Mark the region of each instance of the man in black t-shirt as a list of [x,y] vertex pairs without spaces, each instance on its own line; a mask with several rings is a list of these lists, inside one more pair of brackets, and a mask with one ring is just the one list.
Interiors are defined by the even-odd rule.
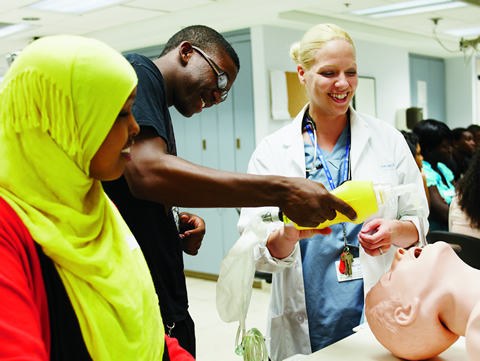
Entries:
[[182,251],[192,255],[197,254],[205,231],[205,224],[200,217],[186,213],[180,213],[178,230],[172,206],[195,207],[254,207],[272,205],[280,207],[287,216],[295,222],[305,226],[315,226],[327,219],[334,219],[337,210],[351,219],[356,219],[355,211],[345,203],[331,194],[320,184],[301,178],[292,178],[276,176],[262,176],[222,171],[195,165],[176,156],[175,139],[168,107],[173,106],[185,117],[189,117],[225,100],[240,68],[239,59],[231,45],[216,31],[205,26],[196,25],[182,29],[168,41],[160,57],[153,62],[137,53],[126,56],[138,74],[137,96],[132,111],[141,129],[131,149],[132,160],[127,165],[123,177],[116,181],[103,183],[105,189],[122,214],[141,247],[149,266],[159,299],[161,312],[166,331],[178,339],[180,345],[195,356],[194,324],[188,313],[188,304],[183,265]]
[[[194,324],[188,312],[188,303],[183,264],[181,233],[184,241],[185,251],[190,254],[196,254],[206,229],[202,218],[182,212],[182,234],[177,227],[175,208],[156,202],[135,198],[129,190],[129,184],[124,175],[121,178],[115,181],[103,183],[104,189],[118,208],[141,247],[150,269],[158,297],[166,333],[178,339],[181,346],[195,356]],[[167,98],[164,80],[158,68],[151,60],[140,54],[127,54],[126,58],[133,65],[139,80],[137,88],[137,97],[133,106],[132,112],[143,133],[150,133],[157,138],[161,138],[165,145],[167,154],[176,156],[176,147],[172,123],[167,104]],[[189,226],[192,221],[196,228]],[[184,234],[187,229],[191,233]]]

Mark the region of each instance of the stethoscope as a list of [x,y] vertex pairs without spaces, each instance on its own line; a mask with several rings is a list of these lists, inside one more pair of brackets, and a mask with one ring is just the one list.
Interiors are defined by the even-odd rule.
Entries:
[[321,169],[324,165],[320,162],[316,167],[315,165],[317,158],[317,152],[318,154],[317,147],[318,147],[317,138],[316,125],[309,115],[307,110],[302,126],[302,128],[307,128],[308,131],[307,125],[308,126],[309,126],[314,136],[314,155],[312,163],[312,167],[305,170],[308,172],[312,172]]

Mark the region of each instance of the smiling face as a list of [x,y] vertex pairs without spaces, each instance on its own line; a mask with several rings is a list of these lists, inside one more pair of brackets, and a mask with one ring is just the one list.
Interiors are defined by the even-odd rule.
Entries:
[[334,39],[326,43],[322,48],[315,51],[315,62],[309,70],[304,69],[301,65],[297,66],[300,82],[306,86],[310,100],[310,112],[328,118],[340,116],[345,114],[357,88],[358,81],[356,60],[354,48],[350,43],[342,39]]
[[124,168],[131,159],[130,152],[130,146],[133,145],[133,136],[139,133],[139,127],[131,113],[136,94],[136,87],[123,106],[110,131],[100,147],[92,159],[90,165],[90,177],[98,180],[105,181],[117,179],[123,174]]
[[221,70],[227,74],[228,80],[226,89],[221,89],[218,87],[217,74],[210,64],[200,52],[196,51],[192,48],[190,43],[186,42],[181,44],[179,50],[187,61],[181,81],[182,86],[176,86],[174,90],[173,99],[173,104],[178,111],[185,117],[191,117],[194,113],[199,113],[204,109],[220,103],[221,99],[221,95],[224,90],[229,91],[233,84],[238,74],[238,70],[232,59],[224,52],[214,53],[205,52],[208,56]]

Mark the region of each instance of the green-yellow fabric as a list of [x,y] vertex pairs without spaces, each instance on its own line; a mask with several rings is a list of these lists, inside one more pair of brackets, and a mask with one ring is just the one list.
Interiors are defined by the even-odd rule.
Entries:
[[134,246],[133,237],[118,211],[105,194],[99,181],[89,177],[90,161],[106,137],[126,100],[136,85],[137,79],[133,68],[121,55],[100,41],[74,36],[54,36],[40,39],[29,45],[13,63],[0,87],[0,196],[10,204],[25,224],[34,239],[55,264],[74,308],[89,352],[93,360],[162,360],[164,344],[164,329],[151,276],[140,248]]

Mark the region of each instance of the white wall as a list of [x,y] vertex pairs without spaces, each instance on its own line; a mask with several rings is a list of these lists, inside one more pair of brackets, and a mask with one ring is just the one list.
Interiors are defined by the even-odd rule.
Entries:
[[285,121],[273,120],[271,116],[270,86],[269,79],[269,70],[296,71],[296,66],[289,56],[289,51],[292,44],[303,36],[304,31],[275,27],[259,25],[251,28],[252,58],[255,117],[255,135],[257,144],[265,137],[291,121]]
[[460,57],[445,59],[446,79],[446,123],[452,129],[458,127],[467,127],[468,125],[476,122],[477,106],[476,102],[477,96],[477,81],[476,63],[475,58],[471,59],[469,63],[465,65],[465,61],[463,56]]
[[[295,42],[301,39],[306,31],[259,25],[251,29],[253,74],[254,80],[255,127],[257,143],[267,135],[278,129],[291,121],[283,121],[273,120],[271,116],[270,105],[269,70],[296,71],[296,67],[289,55],[290,46]],[[357,52],[358,75],[363,76],[375,77],[376,81],[377,107],[377,117],[395,126],[397,109],[410,107],[409,68],[408,51],[404,48],[364,41],[353,38]]]
[[375,78],[376,88],[377,118],[386,121],[395,127],[397,110],[410,107],[409,62],[408,52],[405,48],[353,39],[357,52],[358,76],[367,76]]
[[480,58],[477,58],[476,60],[476,64],[477,66],[475,74],[477,75],[476,90],[477,95],[476,98],[477,99],[476,104],[476,108],[477,120],[472,123],[476,124],[480,124]]

